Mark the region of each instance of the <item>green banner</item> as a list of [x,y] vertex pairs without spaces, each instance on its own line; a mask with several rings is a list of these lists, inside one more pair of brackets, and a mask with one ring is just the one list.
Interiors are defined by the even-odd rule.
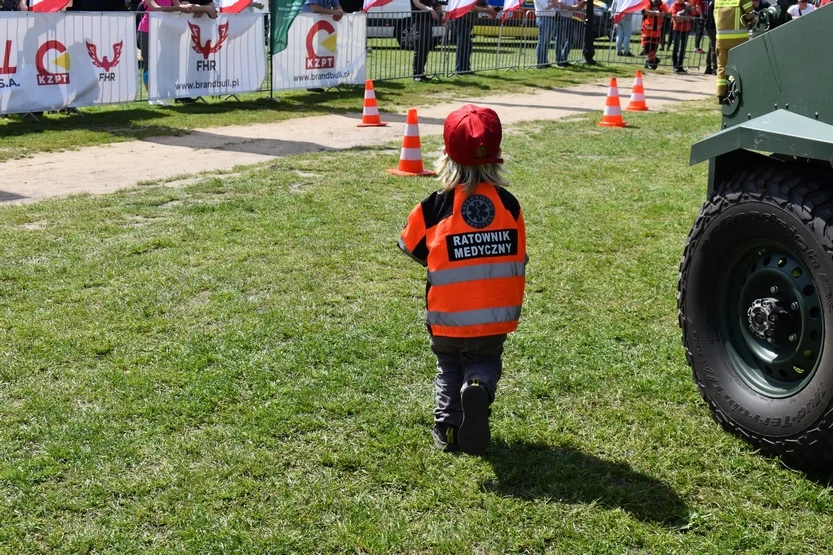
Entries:
[[294,20],[300,11],[306,0],[270,0],[270,38],[271,54],[274,55],[284,50],[287,46],[287,38],[288,32]]

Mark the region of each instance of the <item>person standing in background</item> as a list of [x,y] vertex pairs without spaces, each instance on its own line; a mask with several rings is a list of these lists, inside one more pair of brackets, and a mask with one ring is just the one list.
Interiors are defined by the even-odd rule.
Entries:
[[470,59],[472,54],[473,46],[471,35],[473,27],[479,13],[486,13],[493,17],[497,17],[497,11],[489,5],[487,0],[478,0],[470,11],[461,17],[454,20],[456,43],[455,73],[460,74],[471,73],[471,68]]
[[412,24],[417,36],[414,48],[413,71],[413,80],[416,82],[422,82],[425,78],[425,67],[431,47],[431,42],[433,38],[433,27],[434,23],[440,24],[440,14],[438,0],[411,0],[412,19]]
[[791,15],[794,20],[802,16],[810,13],[816,9],[814,5],[810,3],[806,0],[798,0],[798,3],[793,5],[789,7],[787,11]]
[[705,12],[704,29],[709,41],[709,47],[706,57],[706,69],[704,73],[708,75],[715,75],[717,67],[716,50],[716,31],[714,13],[715,0],[707,0]]
[[757,19],[753,9],[753,0],[715,0],[716,45],[717,65],[716,80],[718,101],[721,105],[725,102],[728,92],[728,81],[725,75],[725,70],[728,59],[729,49],[744,43],[748,40],[749,28]]
[[[633,13],[627,13],[622,15],[620,20],[615,27],[615,42],[617,55],[629,57],[633,57],[630,48],[630,42],[632,33]],[[621,0],[614,0],[611,9],[614,16],[618,13],[621,4]]]

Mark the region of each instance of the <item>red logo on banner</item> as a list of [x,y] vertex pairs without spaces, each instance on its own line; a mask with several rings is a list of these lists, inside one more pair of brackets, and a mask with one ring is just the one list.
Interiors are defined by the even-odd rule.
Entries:
[[335,29],[329,21],[325,20],[318,20],[310,29],[307,35],[306,42],[307,51],[306,66],[306,70],[317,69],[329,69],[335,67],[335,55],[319,56],[315,50],[315,42],[316,36],[321,30],[327,34],[328,37],[318,43],[334,55],[336,48],[336,38]]
[[[36,55],[35,62],[37,73],[37,81],[38,85],[67,85],[70,81],[68,72],[70,67],[70,58],[66,48],[63,44],[55,40],[48,40],[38,48]],[[54,50],[61,54],[53,61],[54,65],[68,71],[65,73],[53,73],[46,68],[45,60],[47,53]]]
[[201,41],[201,31],[200,27],[189,22],[188,25],[190,29],[193,46],[193,50],[202,55],[206,61],[211,54],[219,52],[228,37],[229,29],[229,22],[219,25],[218,29],[219,33],[218,39],[215,45],[211,45],[211,39],[207,40],[204,44]]
[[110,60],[105,56],[101,59],[98,58],[96,45],[86,42],[87,51],[91,59],[93,66],[100,68],[107,72],[118,65],[123,47],[123,41],[122,41],[113,45],[113,52],[114,52],[112,60]]
[[2,65],[0,65],[0,75],[8,75],[15,74],[17,70],[17,67],[11,65],[11,50],[12,44],[11,40],[6,40],[5,43],[4,56],[2,59]]

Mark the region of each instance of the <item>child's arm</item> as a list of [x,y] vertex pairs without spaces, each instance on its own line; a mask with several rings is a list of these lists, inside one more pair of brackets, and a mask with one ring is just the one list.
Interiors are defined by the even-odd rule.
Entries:
[[427,266],[428,250],[426,240],[426,235],[425,218],[422,211],[422,203],[419,203],[411,212],[408,217],[405,227],[401,232],[398,247],[406,254],[418,262],[423,266]]

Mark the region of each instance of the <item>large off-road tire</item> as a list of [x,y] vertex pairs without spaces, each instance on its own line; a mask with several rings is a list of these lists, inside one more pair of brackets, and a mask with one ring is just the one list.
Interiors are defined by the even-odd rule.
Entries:
[[769,454],[781,456],[806,469],[817,469],[833,463],[833,333],[825,333],[829,323],[833,327],[833,188],[810,170],[799,171],[796,164],[771,161],[755,168],[743,169],[716,187],[713,197],[704,204],[689,234],[681,264],[678,286],[678,309],[683,345],[695,380],[717,423]]

